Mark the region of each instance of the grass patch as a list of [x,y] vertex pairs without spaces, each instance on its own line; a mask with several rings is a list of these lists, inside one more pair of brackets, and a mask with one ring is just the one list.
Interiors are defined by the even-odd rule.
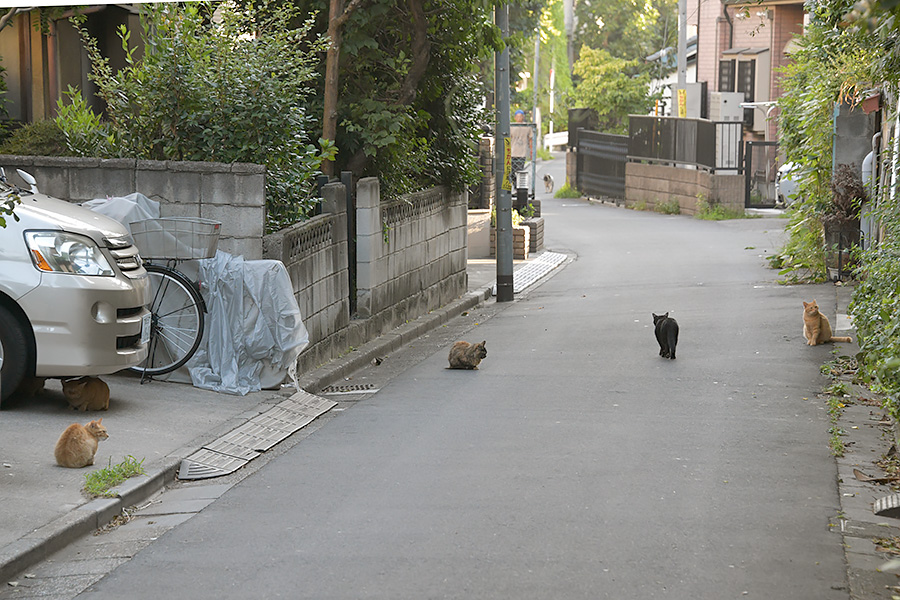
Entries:
[[756,215],[747,215],[743,209],[736,209],[717,203],[711,203],[703,199],[698,199],[697,204],[697,211],[695,218],[703,220],[719,221],[725,220],[752,218]]
[[146,474],[142,466],[144,459],[138,460],[129,454],[122,462],[115,465],[111,465],[111,457],[107,467],[85,474],[85,482],[83,490],[91,497],[115,497],[111,490],[131,477]]
[[554,158],[550,151],[543,147],[537,148],[537,157],[542,160],[548,161],[554,159]]
[[575,188],[569,185],[568,181],[554,194],[554,198],[560,198],[564,199],[569,198],[581,198],[582,194]]
[[659,202],[655,205],[654,210],[659,213],[663,214],[672,215],[677,215],[681,214],[680,204],[677,200],[673,199],[666,202]]

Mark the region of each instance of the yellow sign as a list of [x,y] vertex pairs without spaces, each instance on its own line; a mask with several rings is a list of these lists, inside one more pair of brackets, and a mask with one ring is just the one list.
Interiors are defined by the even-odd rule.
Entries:
[[677,116],[681,118],[686,118],[687,114],[687,98],[686,89],[677,89],[677,97],[678,109]]
[[511,138],[504,138],[504,174],[501,186],[501,190],[511,191],[512,188],[511,183]]

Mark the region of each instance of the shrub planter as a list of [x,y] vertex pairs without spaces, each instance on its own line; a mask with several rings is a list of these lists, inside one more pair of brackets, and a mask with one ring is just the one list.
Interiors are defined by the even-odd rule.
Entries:
[[[530,249],[530,227],[523,225],[512,228],[513,236],[513,258],[517,260],[527,260]],[[492,227],[490,233],[490,252],[492,257],[496,255],[496,228]]]
[[527,218],[522,220],[521,225],[529,227],[529,249],[531,253],[535,253],[544,247],[544,221],[543,217],[535,216],[536,217]]

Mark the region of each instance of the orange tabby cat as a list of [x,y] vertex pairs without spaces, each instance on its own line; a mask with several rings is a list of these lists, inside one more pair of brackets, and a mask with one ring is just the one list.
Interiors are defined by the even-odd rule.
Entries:
[[110,392],[108,385],[97,377],[83,377],[78,379],[63,380],[62,386],[65,397],[72,408],[83,411],[92,410],[90,411],[107,410],[109,406]]
[[488,355],[485,347],[486,341],[474,345],[464,341],[457,341],[451,348],[448,358],[451,369],[478,369],[478,364]]
[[809,346],[813,346],[828,342],[844,342],[848,343],[852,342],[852,337],[834,337],[831,326],[825,315],[820,313],[816,300],[811,301],[813,302],[808,303],[804,301],[804,310],[803,317],[804,325],[803,332]]
[[108,438],[107,432],[100,419],[92,421],[85,425],[74,423],[68,427],[61,435],[55,447],[55,456],[57,463],[61,466],[71,468],[80,468],[94,464],[94,457],[98,448],[98,442]]

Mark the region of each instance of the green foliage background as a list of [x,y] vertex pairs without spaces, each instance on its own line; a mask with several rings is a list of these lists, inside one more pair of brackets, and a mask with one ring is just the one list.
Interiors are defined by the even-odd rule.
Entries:
[[313,24],[310,19],[294,27],[300,15],[286,7],[238,7],[229,2],[217,4],[216,19],[212,19],[213,4],[204,2],[142,5],[144,56],[136,59],[129,32],[122,26],[119,33],[126,56],[126,68],[114,73],[87,30],[79,29],[93,67],[90,76],[106,106],[102,123],[71,89],[69,107],[61,102],[58,123],[65,132],[69,149],[81,155],[122,156],[161,160],[199,160],[225,162],[252,162],[267,165],[268,229],[276,229],[304,218],[315,204],[314,178],[321,161],[333,152],[329,146],[320,151],[309,137],[316,124],[306,106],[316,72],[317,54],[325,49],[325,41],[309,34]]
[[650,75],[640,72],[638,61],[616,58],[604,49],[595,50],[587,46],[582,46],[580,57],[574,66],[574,74],[581,79],[575,90],[573,100],[576,105],[594,109],[598,116],[598,129],[603,132],[623,134],[628,132],[628,114],[646,114],[655,99],[648,94]]
[[[792,216],[788,229],[790,238],[780,257],[786,273],[798,279],[821,280],[824,270],[823,257],[822,222],[833,208],[830,184],[832,177],[832,111],[836,102],[858,104],[873,88],[882,91],[887,115],[896,115],[900,75],[900,7],[894,2],[840,0],[819,3],[812,7],[811,21],[792,65],[785,72],[780,122],[781,142],[788,159],[804,166],[801,184],[802,202]],[[886,405],[895,420],[900,418],[900,202],[889,184],[881,187],[878,196],[870,199],[874,208],[871,215],[881,226],[881,240],[864,252],[857,252],[856,286],[849,309],[859,338],[861,376],[887,397]],[[881,156],[881,172],[890,172],[897,157],[886,151]]]

